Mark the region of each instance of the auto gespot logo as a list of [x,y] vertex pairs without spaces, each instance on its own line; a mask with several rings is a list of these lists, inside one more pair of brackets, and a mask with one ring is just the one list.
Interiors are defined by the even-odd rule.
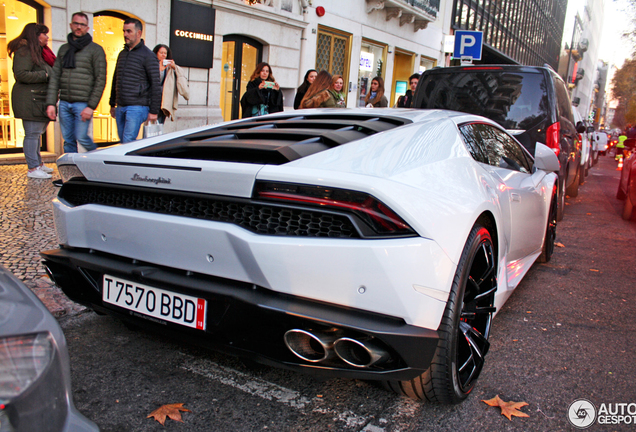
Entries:
[[596,422],[600,425],[636,425],[636,403],[604,403],[600,404],[597,411],[595,404],[586,399],[578,399],[571,403],[568,410],[568,419],[571,425],[579,429],[584,429],[589,427]]

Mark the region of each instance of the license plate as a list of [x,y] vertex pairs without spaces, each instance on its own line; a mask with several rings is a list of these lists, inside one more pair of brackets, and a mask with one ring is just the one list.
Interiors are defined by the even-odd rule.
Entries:
[[206,329],[206,320],[207,300],[176,293],[126,280],[105,274],[103,278],[103,301],[138,313],[185,326],[202,330]]

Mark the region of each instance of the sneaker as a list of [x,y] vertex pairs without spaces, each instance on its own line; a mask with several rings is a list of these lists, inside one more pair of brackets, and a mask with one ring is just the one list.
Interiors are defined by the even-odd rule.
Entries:
[[43,164],[39,166],[39,168],[40,170],[46,173],[52,173],[54,171],[53,169],[48,167],[44,164]]
[[27,177],[31,178],[42,179],[48,179],[53,177],[49,174],[45,172],[38,168],[35,169],[31,171],[28,171],[27,176]]

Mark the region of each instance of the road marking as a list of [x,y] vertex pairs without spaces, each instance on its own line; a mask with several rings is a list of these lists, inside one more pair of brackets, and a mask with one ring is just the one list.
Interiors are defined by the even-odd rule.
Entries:
[[[217,364],[207,359],[196,359],[184,353],[185,360],[180,368],[193,373],[222,383],[235,388],[251,395],[257,396],[267,400],[277,402],[295,408],[303,410],[307,409],[313,412],[330,416],[333,420],[345,423],[347,428],[360,427],[368,423],[368,419],[349,410],[339,411],[329,407],[324,407],[324,402],[321,398],[303,396],[300,392],[287,388]],[[368,425],[364,430],[371,432],[383,432],[384,428]]]

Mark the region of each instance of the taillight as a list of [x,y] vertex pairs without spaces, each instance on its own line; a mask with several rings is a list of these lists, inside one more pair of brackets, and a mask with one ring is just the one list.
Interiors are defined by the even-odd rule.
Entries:
[[414,230],[401,218],[383,203],[371,195],[361,192],[327,187],[271,182],[258,182],[255,191],[255,198],[283,202],[292,202],[308,206],[352,213],[371,227],[376,236],[394,236],[415,235]]
[[558,157],[560,153],[560,123],[556,122],[548,127],[546,133],[546,145],[553,150]]

